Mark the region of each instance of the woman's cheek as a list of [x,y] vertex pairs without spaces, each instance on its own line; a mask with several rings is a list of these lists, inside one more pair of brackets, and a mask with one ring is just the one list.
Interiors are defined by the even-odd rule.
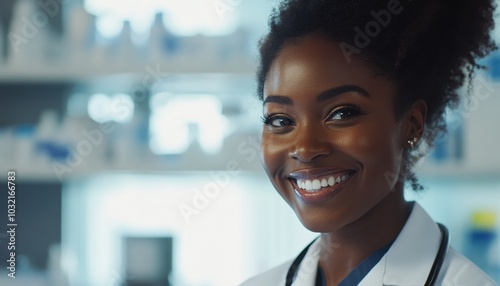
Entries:
[[394,144],[392,139],[392,135],[387,129],[383,130],[374,126],[363,126],[365,127],[358,128],[343,138],[341,142],[342,146],[341,149],[345,150],[353,159],[357,161],[365,168],[369,168],[370,169],[364,171],[374,171],[389,167],[386,165],[392,165],[392,157],[394,157]]
[[275,172],[283,162],[283,145],[270,134],[263,132],[261,142],[261,161],[266,171],[272,180]]
[[389,174],[396,176],[399,174],[399,164],[400,158],[398,154],[396,135],[393,130],[377,128],[370,129],[366,129],[363,133],[359,135],[359,140],[353,144],[353,148],[357,153],[352,155],[362,164],[365,177],[372,187],[375,187],[383,192],[387,192],[392,186],[387,180]]
[[267,134],[263,134],[261,141],[261,161],[264,168],[272,184],[278,193],[287,203],[291,205],[292,201],[289,195],[286,191],[287,187],[285,182],[281,178],[283,174],[279,173],[284,169],[288,153],[287,152],[287,146],[285,146],[285,142],[280,142],[283,140],[278,140],[271,135]]

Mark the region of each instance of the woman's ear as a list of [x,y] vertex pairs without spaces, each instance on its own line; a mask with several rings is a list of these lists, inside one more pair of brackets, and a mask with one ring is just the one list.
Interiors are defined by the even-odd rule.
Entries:
[[404,130],[402,138],[405,145],[409,145],[410,148],[413,148],[416,143],[421,139],[424,131],[426,119],[427,111],[427,105],[425,101],[421,100],[417,100],[404,115]]

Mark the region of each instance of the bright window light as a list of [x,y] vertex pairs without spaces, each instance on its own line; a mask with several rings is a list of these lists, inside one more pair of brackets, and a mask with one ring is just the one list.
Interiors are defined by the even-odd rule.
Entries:
[[129,122],[133,118],[134,110],[134,103],[132,99],[129,95],[125,94],[117,94],[110,96],[103,94],[95,94],[90,97],[88,105],[88,114],[90,118],[97,122],[101,123],[109,121],[113,121],[121,123],[125,123]]
[[96,21],[96,26],[102,37],[107,38],[114,38],[118,36],[122,30],[123,28],[123,19],[116,17],[112,15],[108,15],[106,16],[102,16],[97,18]]
[[164,14],[164,23],[170,30],[179,35],[184,36],[190,36],[200,33],[208,36],[223,35],[228,34],[235,30],[237,25],[237,14],[235,10],[241,1],[231,0],[188,0],[176,1],[154,0],[139,1],[135,0],[85,0],[85,7],[88,12],[97,16],[97,28],[100,34],[106,38],[112,38],[117,36],[120,32],[123,25],[123,21],[128,20],[131,24],[133,32],[137,34],[147,34],[155,18],[155,14],[160,12]]
[[163,6],[163,11],[168,14],[164,19],[165,25],[170,29],[176,33],[189,36],[199,33],[206,35],[223,35],[228,34],[235,30],[237,25],[236,8],[240,1],[204,0],[184,0],[180,1],[172,2],[168,5]]
[[186,151],[192,141],[196,139],[205,152],[209,154],[217,153],[221,148],[228,129],[226,118],[221,113],[222,107],[219,99],[212,95],[173,95],[166,93],[155,94],[151,99],[151,106],[152,114],[150,120],[150,128],[151,136],[150,147],[155,154],[180,154]]

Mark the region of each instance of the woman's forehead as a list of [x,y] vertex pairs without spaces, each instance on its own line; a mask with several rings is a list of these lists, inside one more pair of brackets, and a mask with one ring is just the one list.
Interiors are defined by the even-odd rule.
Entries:
[[368,68],[364,60],[359,57],[352,57],[348,63],[338,43],[326,40],[320,37],[309,36],[295,43],[291,43],[284,45],[280,52],[271,65],[264,84],[264,96],[271,94],[275,94],[286,95],[295,91],[308,89],[312,92],[326,89],[339,85],[351,84],[370,86],[383,79],[374,76],[372,70]]

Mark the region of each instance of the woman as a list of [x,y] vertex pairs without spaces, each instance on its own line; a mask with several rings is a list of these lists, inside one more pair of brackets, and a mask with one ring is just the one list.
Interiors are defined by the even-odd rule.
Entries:
[[454,1],[418,0],[350,1],[291,0],[283,2],[272,14],[269,33],[260,44],[261,64],[258,73],[258,92],[263,102],[262,160],[265,169],[275,188],[295,212],[302,224],[311,231],[322,234],[296,258],[247,281],[242,285],[342,285],[495,285],[493,281],[468,260],[447,246],[447,230],[433,221],[417,203],[405,201],[403,194],[405,183],[417,191],[423,189],[412,170],[414,164],[432,144],[437,135],[445,131],[444,109],[458,105],[459,97],[457,90],[465,83],[469,83],[478,65],[476,61],[496,48],[489,34],[493,27],[494,2],[485,0]]

